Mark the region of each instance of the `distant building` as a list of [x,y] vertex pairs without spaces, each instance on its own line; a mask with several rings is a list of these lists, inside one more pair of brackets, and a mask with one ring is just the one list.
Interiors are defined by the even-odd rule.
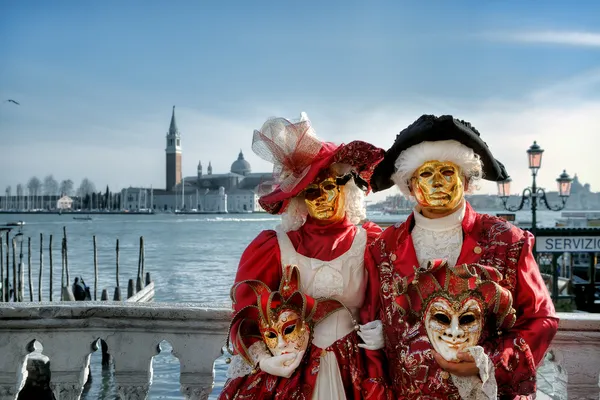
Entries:
[[56,205],[56,209],[59,210],[71,210],[72,208],[73,203],[73,199],[68,196],[64,195],[57,200]]
[[181,168],[182,149],[181,144],[181,136],[176,123],[174,107],[167,136],[166,157],[166,189],[158,189],[135,187],[130,187],[122,190],[121,194],[123,199],[122,208],[128,210],[152,210],[156,212],[193,211],[209,213],[239,213],[260,212],[264,211],[258,203],[259,193],[271,190],[272,172],[253,173],[250,164],[244,157],[242,149],[231,165],[230,171],[226,173],[214,174],[210,160],[204,175],[201,160],[198,164],[195,176],[182,177]]

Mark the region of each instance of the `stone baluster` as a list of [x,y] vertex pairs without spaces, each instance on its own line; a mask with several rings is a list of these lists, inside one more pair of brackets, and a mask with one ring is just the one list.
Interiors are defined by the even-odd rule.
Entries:
[[26,360],[27,355],[33,350],[32,339],[16,334],[3,335],[0,341],[0,400],[14,400],[25,383],[27,377]]
[[51,378],[50,387],[54,395],[56,400],[79,400],[83,389],[84,384],[89,375],[89,367],[90,357],[93,350],[92,345],[96,339],[93,332],[77,331],[63,331],[54,333],[45,333],[40,336],[40,341],[44,349],[42,353],[49,357],[50,361]]
[[143,400],[147,398],[152,379],[152,369],[151,362],[153,357],[159,353],[158,346],[160,340],[156,334],[148,333],[148,334],[136,332],[135,334],[124,332],[115,332],[115,334],[108,336],[105,340],[108,346],[108,352],[113,358],[117,391],[121,399],[126,400]]
[[193,338],[182,336],[169,336],[169,341],[173,348],[173,354],[180,360],[180,389],[186,400],[207,400],[212,390],[214,381],[213,368],[214,362],[221,354],[221,349],[224,343],[222,334],[215,332],[209,333],[205,332],[200,334],[195,334]]

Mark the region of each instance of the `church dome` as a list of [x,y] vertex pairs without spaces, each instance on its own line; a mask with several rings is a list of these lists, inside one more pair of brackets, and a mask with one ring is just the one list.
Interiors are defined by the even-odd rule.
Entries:
[[244,158],[243,153],[240,149],[240,152],[237,160],[232,163],[231,168],[231,172],[236,174],[245,175],[251,172],[251,167],[249,163]]

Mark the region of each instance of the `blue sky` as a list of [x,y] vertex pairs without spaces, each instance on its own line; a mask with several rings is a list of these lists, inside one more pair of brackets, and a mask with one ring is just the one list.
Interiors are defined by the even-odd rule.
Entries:
[[[517,191],[530,183],[525,151],[535,139],[546,151],[540,182],[551,189],[562,168],[600,190],[599,158],[600,96],[600,2],[578,0],[576,8],[564,1],[527,2],[435,1],[305,1],[301,2],[261,1],[101,1],[4,1],[0,3],[0,130],[4,163],[12,169],[0,175],[0,189],[52,173],[58,180],[90,178],[98,187],[140,185],[164,187],[164,147],[172,106],[176,104],[177,120],[183,136],[184,175],[193,175],[198,161],[212,162],[215,172],[227,172],[241,147],[256,172],[272,168],[250,151],[252,131],[270,116],[296,117],[306,110],[321,138],[339,143],[362,139],[388,149],[397,132],[424,113],[451,114],[470,121],[479,129],[497,157],[507,165]],[[494,184],[483,184],[482,193],[495,192]],[[21,107],[3,101],[10,98],[21,102]]]

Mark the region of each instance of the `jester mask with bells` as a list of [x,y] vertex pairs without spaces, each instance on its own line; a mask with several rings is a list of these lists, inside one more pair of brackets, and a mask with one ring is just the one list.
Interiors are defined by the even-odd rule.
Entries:
[[411,178],[412,190],[417,201],[422,207],[440,210],[452,210],[457,207],[463,198],[464,190],[460,167],[449,161],[440,161],[432,160],[424,163],[416,170]]
[[[249,286],[256,297],[254,304],[245,307],[235,314],[231,323],[228,338],[233,344],[238,354],[244,358],[251,366],[253,362],[248,349],[257,340],[263,340],[271,353],[275,356],[288,353],[297,353],[307,349],[310,343],[314,326],[331,314],[345,307],[341,302],[333,299],[315,299],[301,292],[300,275],[297,267],[288,265],[284,267],[282,280],[278,291],[271,291],[267,285],[257,280],[248,280],[240,282],[233,286],[231,290],[231,297],[234,304],[236,303],[236,291],[241,286]],[[233,326],[237,326],[232,335]],[[230,354],[229,345],[229,341],[227,345]]]
[[503,279],[498,269],[477,264],[466,264],[449,267],[445,261],[437,260],[430,263],[427,269],[418,269],[415,273],[414,280],[409,284],[407,278],[402,278],[398,281],[395,302],[402,313],[418,318],[424,326],[433,349],[449,361],[458,361],[457,353],[479,344],[482,334],[493,333],[509,329],[514,325],[516,318],[510,291],[497,284]]

